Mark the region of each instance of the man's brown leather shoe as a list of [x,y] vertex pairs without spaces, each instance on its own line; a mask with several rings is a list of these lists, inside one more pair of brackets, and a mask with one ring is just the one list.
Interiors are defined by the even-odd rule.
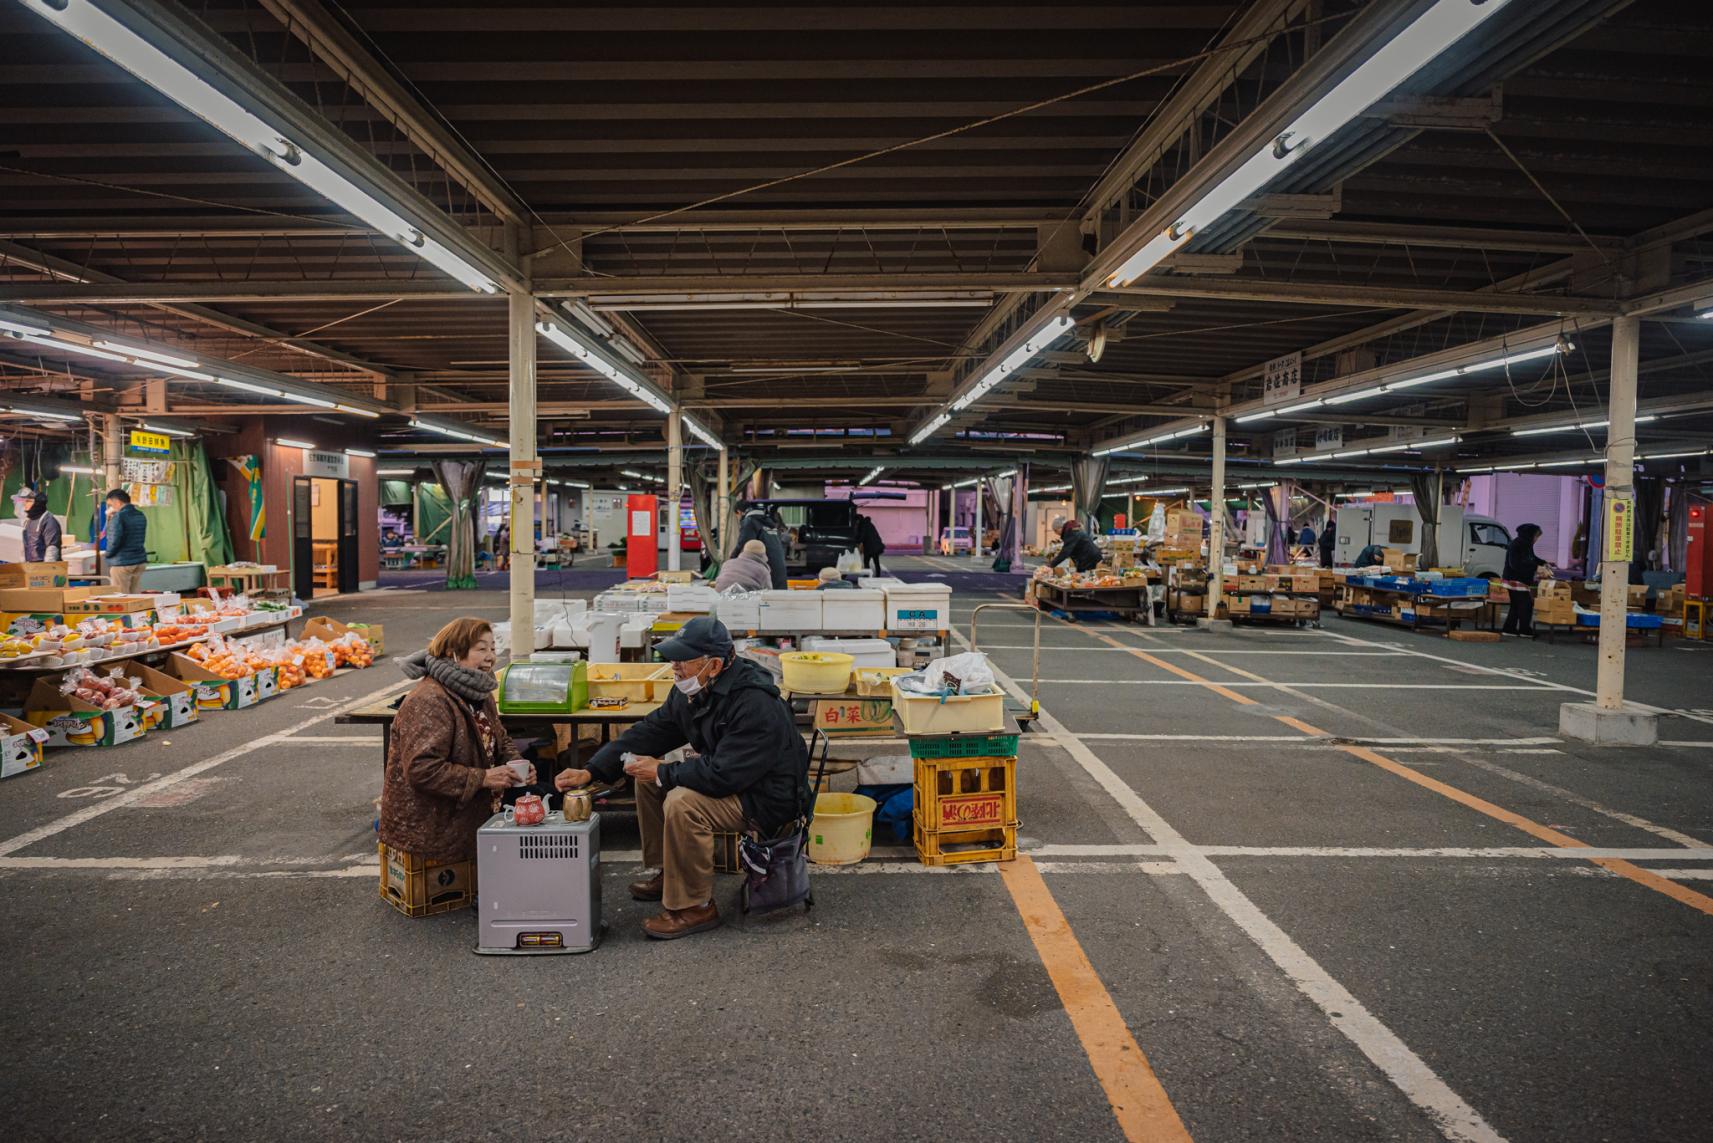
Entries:
[[633,899],[641,901],[658,901],[662,899],[664,877],[663,872],[657,872],[652,877],[629,884],[629,891]]
[[722,922],[717,909],[713,902],[680,910],[665,909],[662,913],[643,922],[643,928],[647,937],[662,940],[675,939],[718,927]]

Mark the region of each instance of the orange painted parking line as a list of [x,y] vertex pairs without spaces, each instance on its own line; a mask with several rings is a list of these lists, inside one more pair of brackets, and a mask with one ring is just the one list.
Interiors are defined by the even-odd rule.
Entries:
[[1191,1137],[1159,1080],[1094,969],[1033,861],[1024,854],[999,865],[1000,873],[1107,1098],[1125,1138],[1140,1143],[1190,1143]]
[[[1335,748],[1482,814],[1509,825],[1556,848],[1589,848],[1588,844],[1428,775],[1368,748],[1351,744],[1339,744]],[[1622,859],[1588,858],[1591,863],[1713,917],[1713,898]],[[1196,674],[1140,652],[1104,635],[1084,629],[1085,633],[1115,646],[1119,646],[1182,677],[1200,683],[1246,706],[1255,702]],[[1284,715],[1273,715],[1275,720],[1303,734],[1318,737],[1333,737],[1329,733],[1299,719]],[[1255,682],[1273,682],[1266,677],[1198,655],[1195,656]]]
[[1194,682],[1240,705],[1255,705],[1257,701],[1160,658],[1100,633],[1088,631],[1091,636],[1116,648],[1121,649],[1140,659],[1187,680]]

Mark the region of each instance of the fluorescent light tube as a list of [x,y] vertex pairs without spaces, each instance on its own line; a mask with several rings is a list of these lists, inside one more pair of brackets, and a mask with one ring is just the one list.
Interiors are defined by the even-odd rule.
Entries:
[[200,371],[189,369],[141,358],[132,358],[129,363],[142,367],[151,372],[162,372],[193,380],[211,382],[215,380],[213,375]]
[[146,422],[141,422],[141,428],[146,431],[179,438],[192,438],[196,436],[194,432],[152,423]]
[[375,458],[377,454],[372,451],[352,448],[348,448],[343,451],[349,456],[367,458]]
[[1339,405],[1369,398],[1385,393],[1388,387],[1383,384],[1365,389],[1324,399],[1324,404],[1330,406]]
[[913,446],[920,443],[950,421],[950,414],[943,412],[936,416],[910,437],[909,444]]
[[16,322],[9,320],[0,320],[0,330],[10,334],[22,337],[49,337],[52,333],[51,329]]
[[370,419],[378,419],[380,415],[378,412],[342,404],[338,404],[334,407],[339,411]]
[[403,476],[414,475],[416,470],[413,468],[377,468],[376,473],[379,476]]
[[1381,47],[1260,150],[1188,208],[1109,277],[1108,285],[1125,285],[1162,261],[1167,255],[1267,184],[1303,155],[1367,109],[1504,6],[1508,0],[1473,3],[1468,0],[1440,0]]
[[1007,376],[1023,366],[1062,337],[1074,327],[1074,320],[1061,315],[1051,319],[1040,328],[1028,334],[1023,343],[985,373],[973,386],[952,402],[953,411],[962,411],[988,392]]
[[199,367],[199,363],[195,360],[162,353],[149,349],[140,348],[108,340],[99,340],[92,343],[98,348],[104,349],[130,357],[147,359],[147,362],[176,366],[182,369],[194,369]]
[[1307,401],[1301,402],[1280,408],[1276,411],[1280,416],[1320,406],[1325,402],[1317,398]]
[[683,426],[704,443],[722,453],[726,450],[725,444],[717,437],[688,414],[680,413],[680,419]]
[[61,474],[66,474],[95,475],[102,471],[89,466],[67,465],[62,465],[59,470]]
[[284,391],[276,387],[216,376],[215,382],[223,386],[263,395],[281,398],[285,396]]
[[282,393],[283,397],[287,400],[296,403],[317,407],[332,409],[338,409],[337,403],[318,398],[287,391]]
[[1234,422],[1240,424],[1253,422],[1278,416],[1278,409],[1267,409],[1236,417]]
[[311,443],[285,438],[275,438],[275,443],[282,446],[310,450],[314,449],[316,446]]
[[469,287],[487,293],[497,292],[498,285],[452,251],[426,236],[390,208],[288,140],[274,128],[213,87],[113,17],[84,0],[24,0],[28,8],[85,43],[189,111],[268,160],[288,174],[380,232],[388,235]]
[[131,359],[74,342],[67,342],[55,338],[24,335],[18,338],[23,341],[59,351],[125,364],[131,364]]
[[858,483],[859,487],[866,486],[873,482],[884,470],[884,466],[876,466],[867,473]]

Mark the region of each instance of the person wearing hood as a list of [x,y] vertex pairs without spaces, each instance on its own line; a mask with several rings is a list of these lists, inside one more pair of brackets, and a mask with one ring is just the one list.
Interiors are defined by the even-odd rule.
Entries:
[[1086,572],[1098,566],[1102,559],[1102,554],[1097,544],[1082,527],[1079,521],[1073,518],[1062,522],[1060,531],[1062,543],[1059,553],[1047,566],[1054,568],[1067,560],[1071,560],[1077,572]]
[[506,789],[535,782],[535,769],[526,762],[522,779],[509,764],[522,759],[502,725],[496,702],[495,649],[492,627],[484,620],[469,617],[452,620],[433,637],[427,648],[402,660],[405,677],[418,680],[399,707],[393,723],[383,780],[379,826],[380,841],[433,863],[450,863],[475,859],[478,829],[497,809]]
[[1542,533],[1542,529],[1534,523],[1523,523],[1508,547],[1502,577],[1509,591],[1510,606],[1502,629],[1504,633],[1524,637],[1537,637],[1533,622],[1533,600],[1534,584],[1540,568],[1549,562],[1534,555],[1534,543]]
[[860,552],[865,566],[869,568],[876,579],[883,576],[879,557],[887,551],[885,544],[874,521],[868,515],[860,513],[857,516],[857,535]]
[[[634,779],[644,864],[660,872],[629,886],[633,899],[662,902],[663,912],[642,922],[646,937],[672,940],[716,927],[722,922],[713,898],[715,834],[753,831],[765,840],[775,838],[809,812],[808,752],[791,710],[765,669],[736,655],[729,632],[716,618],[694,618],[657,648],[661,656],[672,663],[675,683],[664,704],[593,755],[587,770],[565,769],[554,780],[560,792],[586,785],[594,779],[615,783],[622,772]],[[661,757],[687,744],[693,752],[684,761],[666,763]]]
[[1318,542],[1320,568],[1333,568],[1333,560],[1336,543],[1336,530],[1333,518],[1329,516],[1319,535]]
[[750,540],[758,540],[764,545],[770,570],[771,588],[779,590],[788,589],[787,567],[784,547],[776,528],[765,509],[759,506],[751,506],[743,516],[731,556],[736,557]]
[[62,543],[62,528],[57,518],[49,511],[45,495],[38,490],[28,500],[25,515],[26,520],[23,530],[23,552],[25,562],[47,562],[58,561],[61,557]]

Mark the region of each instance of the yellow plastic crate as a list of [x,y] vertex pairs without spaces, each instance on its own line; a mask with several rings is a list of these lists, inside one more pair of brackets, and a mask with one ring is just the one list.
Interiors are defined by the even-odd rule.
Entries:
[[442,864],[430,863],[406,851],[391,848],[383,842],[377,842],[380,861],[379,896],[397,910],[411,917],[429,916],[469,907],[474,899],[473,861]]
[[915,760],[915,812],[931,831],[943,834],[1016,825],[1018,820],[1016,793],[1016,759],[1006,757],[947,757]]
[[1016,856],[1016,826],[1010,825],[983,830],[966,830],[953,833],[944,833],[925,829],[920,813],[913,815],[915,848],[922,864],[934,866],[981,862],[1014,860]]
[[641,703],[663,702],[674,682],[670,664],[608,663],[604,664],[589,664],[587,670],[588,695],[591,699],[605,697],[622,698]]

